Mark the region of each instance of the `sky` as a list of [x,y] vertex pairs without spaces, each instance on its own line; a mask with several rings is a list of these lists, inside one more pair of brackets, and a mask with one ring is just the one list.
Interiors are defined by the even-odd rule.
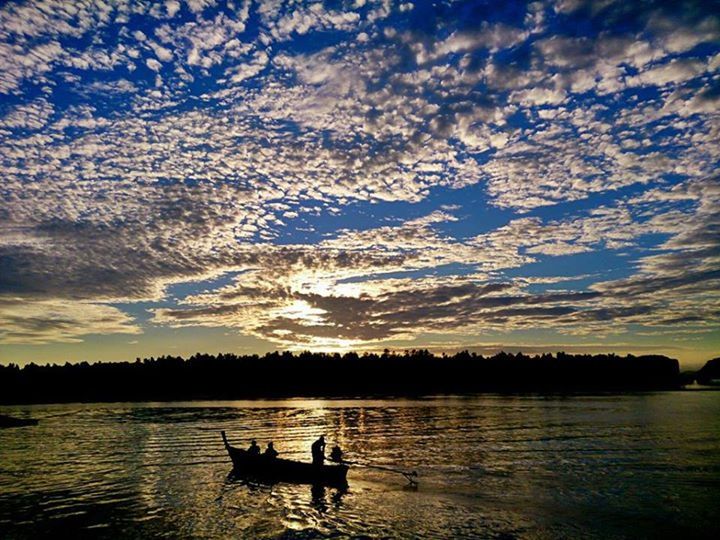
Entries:
[[200,352],[261,353],[277,349],[331,351],[427,348],[436,351],[608,352],[669,355],[692,367],[720,354],[720,2],[712,1],[565,0],[550,2],[348,0],[344,1],[49,1],[1,3],[0,9],[0,363],[130,360],[139,357]]

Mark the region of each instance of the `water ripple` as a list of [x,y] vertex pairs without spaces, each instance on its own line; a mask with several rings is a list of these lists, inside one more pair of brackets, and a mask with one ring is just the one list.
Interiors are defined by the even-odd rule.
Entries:
[[[10,538],[34,538],[69,532],[76,536],[186,538],[325,538],[330,537],[461,538],[648,537],[655,523],[662,522],[665,536],[698,536],[718,531],[714,510],[720,487],[720,392],[570,397],[490,396],[404,400],[295,400],[154,404],[103,404],[0,407],[0,414],[29,414],[42,420],[38,426],[0,431],[0,525]],[[310,443],[322,432],[343,447],[349,457],[418,470],[421,480],[419,490],[406,490],[402,477],[356,466],[350,471],[348,491],[283,484],[270,486],[246,484],[228,476],[229,462],[218,431],[225,430],[239,447],[253,438],[263,443],[272,439],[284,457],[308,460]]]

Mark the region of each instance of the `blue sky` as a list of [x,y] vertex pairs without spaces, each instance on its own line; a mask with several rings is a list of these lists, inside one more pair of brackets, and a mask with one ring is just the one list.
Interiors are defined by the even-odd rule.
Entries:
[[720,338],[720,145],[720,4],[716,2],[635,2],[578,0],[525,2],[259,1],[71,2],[4,2],[0,14],[0,362],[110,360],[201,351],[262,352],[278,348],[325,350],[408,348],[499,350],[665,353],[691,365],[717,355]]

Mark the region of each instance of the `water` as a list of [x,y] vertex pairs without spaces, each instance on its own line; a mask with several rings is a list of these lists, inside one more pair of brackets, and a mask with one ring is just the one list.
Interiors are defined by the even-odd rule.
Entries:
[[[720,392],[696,391],[585,397],[491,396],[413,400],[290,400],[280,401],[54,405],[0,408],[0,413],[41,417],[39,426],[0,430],[0,538],[74,537],[261,538],[389,537],[394,538],[675,538],[718,537],[717,507],[720,500]],[[347,492],[301,485],[247,485],[227,477],[231,468],[218,432],[223,428],[238,446],[253,438],[274,441],[284,457],[309,459],[309,445],[323,431],[329,438],[329,447],[338,441],[349,457],[365,457],[379,464],[402,466],[419,471],[419,489],[408,489],[402,476],[353,467]]]

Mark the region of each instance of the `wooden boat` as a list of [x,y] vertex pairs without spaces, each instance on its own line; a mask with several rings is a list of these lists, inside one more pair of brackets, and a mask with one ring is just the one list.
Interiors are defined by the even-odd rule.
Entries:
[[17,418],[5,415],[0,415],[0,428],[4,428],[17,427],[37,425],[39,421],[36,419],[27,419]]
[[342,487],[347,485],[346,475],[349,467],[343,464],[325,465],[318,465],[279,458],[269,458],[261,455],[255,456],[251,455],[245,450],[233,447],[229,444],[225,432],[221,431],[222,437],[227,451],[233,463],[233,471],[240,476],[271,482],[283,482],[309,484]]

